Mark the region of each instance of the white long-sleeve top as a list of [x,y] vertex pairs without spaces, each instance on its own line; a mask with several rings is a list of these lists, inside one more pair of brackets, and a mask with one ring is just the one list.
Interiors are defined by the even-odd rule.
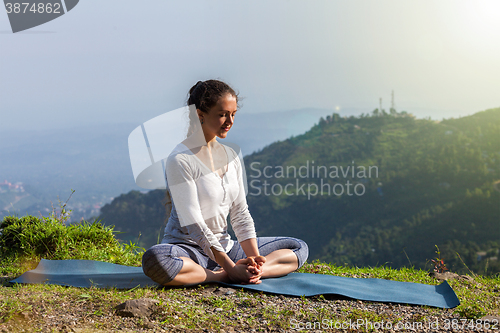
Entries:
[[166,170],[167,188],[170,192],[172,200],[172,207],[171,214],[165,229],[165,233],[162,243],[186,243],[199,245],[210,258],[216,261],[211,249],[212,245],[218,251],[228,252],[233,247],[233,241],[227,231],[227,217],[229,213],[232,227],[239,242],[256,237],[254,222],[248,210],[243,181],[241,162],[234,150],[226,145],[222,145],[226,151],[229,163],[226,172],[223,177],[209,169],[188,147],[181,143],[172,152],[166,160]]

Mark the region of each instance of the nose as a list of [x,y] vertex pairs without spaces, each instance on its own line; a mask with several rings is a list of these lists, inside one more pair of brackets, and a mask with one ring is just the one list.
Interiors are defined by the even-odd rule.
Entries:
[[229,115],[229,116],[226,120],[226,122],[227,124],[232,125],[234,122],[234,115]]

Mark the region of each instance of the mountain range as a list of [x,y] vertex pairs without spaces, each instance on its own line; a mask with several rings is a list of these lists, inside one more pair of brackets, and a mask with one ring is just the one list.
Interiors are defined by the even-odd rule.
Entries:
[[[432,269],[435,261],[442,260],[456,272],[471,270],[485,274],[500,272],[498,257],[500,244],[500,108],[475,113],[469,116],[442,120],[418,119],[405,112],[378,110],[358,116],[343,116],[333,113],[323,117],[306,132],[277,141],[244,157],[249,192],[247,200],[259,236],[277,235],[299,237],[309,244],[311,258],[344,265],[368,266],[385,265],[393,267],[411,266]],[[164,191],[157,190],[144,194],[134,191],[121,195],[102,208],[98,219],[128,233],[120,235],[124,240],[133,240],[145,247],[155,244],[161,237],[165,217],[163,203]]]

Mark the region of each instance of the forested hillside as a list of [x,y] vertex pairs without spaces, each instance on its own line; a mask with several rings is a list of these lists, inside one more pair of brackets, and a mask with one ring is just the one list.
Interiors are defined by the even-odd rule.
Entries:
[[154,190],[144,194],[138,191],[131,191],[116,198],[109,204],[107,204],[101,208],[101,214],[98,219],[102,220],[103,224],[116,226],[115,229],[123,233],[117,235],[117,239],[128,242],[131,241],[143,247],[147,248],[158,243],[163,235],[163,230],[165,223],[165,213],[164,202],[165,192],[161,190]]
[[[411,114],[376,110],[372,114],[346,118],[335,114],[322,119],[305,134],[274,143],[260,151],[244,157],[249,187],[248,202],[259,236],[282,235],[300,237],[310,245],[311,257],[334,263],[362,266],[375,265],[430,267],[430,259],[434,258],[437,244],[448,266],[455,271],[467,270],[464,263],[472,270],[481,273],[499,272],[498,251],[500,244],[500,184],[496,183],[500,178],[500,109],[492,109],[457,119],[449,119],[439,122],[428,119],[415,119]],[[159,190],[143,195],[137,192],[117,198],[111,205],[103,207],[102,221],[128,230],[137,237],[138,230],[156,230],[155,241],[163,222],[161,199],[163,195]]]

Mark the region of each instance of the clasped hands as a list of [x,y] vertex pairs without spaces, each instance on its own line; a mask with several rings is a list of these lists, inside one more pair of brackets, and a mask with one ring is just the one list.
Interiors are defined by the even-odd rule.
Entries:
[[246,258],[238,260],[233,267],[229,270],[227,272],[229,280],[234,283],[247,284],[259,284],[263,281],[260,280],[263,272],[263,265],[266,261],[266,258],[263,256],[251,256]]

